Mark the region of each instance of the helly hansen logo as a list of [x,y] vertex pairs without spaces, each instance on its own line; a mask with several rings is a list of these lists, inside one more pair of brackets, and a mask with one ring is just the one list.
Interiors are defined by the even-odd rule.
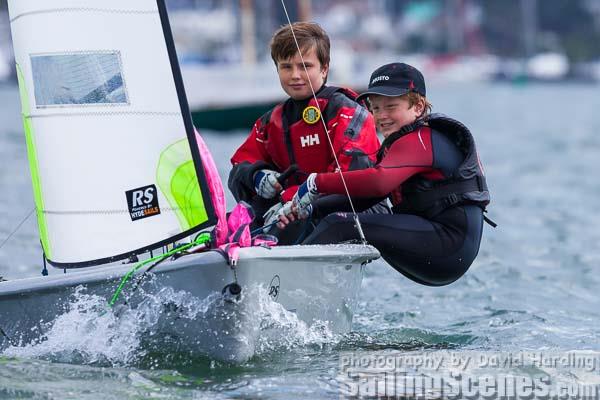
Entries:
[[372,85],[377,82],[385,80],[386,81],[387,81],[391,78],[390,77],[386,75],[382,75],[382,76],[375,77],[371,82],[371,86]]
[[300,136],[301,146],[303,148],[308,146],[319,145],[320,143],[319,135],[317,134],[312,134],[314,135],[309,135],[301,137]]
[[133,221],[160,214],[160,210],[158,200],[157,190],[155,184],[146,186],[126,191],[126,196],[131,219]]

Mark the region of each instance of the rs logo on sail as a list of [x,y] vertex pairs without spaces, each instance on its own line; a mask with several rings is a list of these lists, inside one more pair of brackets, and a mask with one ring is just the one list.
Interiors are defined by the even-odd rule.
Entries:
[[144,190],[137,190],[133,191],[132,195],[133,199],[133,207],[137,207],[142,205],[151,203],[154,197],[155,188],[149,187]]
[[160,210],[158,202],[157,191],[155,184],[146,186],[126,191],[126,195],[130,216],[132,221],[160,214]]

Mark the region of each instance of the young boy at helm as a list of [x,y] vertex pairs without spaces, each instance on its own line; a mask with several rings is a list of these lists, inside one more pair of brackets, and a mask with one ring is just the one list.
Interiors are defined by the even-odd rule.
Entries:
[[[280,28],[273,36],[270,44],[271,54],[279,76],[281,87],[290,96],[286,101],[276,106],[258,119],[244,143],[237,149],[231,159],[233,167],[229,175],[228,186],[237,201],[244,200],[252,205],[256,217],[255,226],[262,226],[264,213],[271,207],[271,213],[293,197],[298,187],[312,172],[334,172],[337,168],[334,151],[342,171],[365,168],[373,164],[379,144],[373,119],[367,110],[356,102],[356,94],[350,90],[326,85],[330,59],[330,41],[325,31],[316,23],[298,22]],[[299,169],[280,183],[277,179],[294,163]],[[332,150],[327,135],[327,130],[333,146]],[[316,102],[313,95],[313,89],[316,94]]]
[[[483,171],[477,153],[473,137],[465,125],[441,114],[429,114],[432,105],[426,99],[425,81],[421,73],[414,67],[401,63],[383,65],[372,73],[367,92],[358,97],[367,99],[377,127],[385,139],[378,153],[376,165],[371,168],[343,173],[350,194],[354,199],[390,197],[393,205],[393,215],[365,214],[358,215],[366,240],[379,250],[386,261],[405,276],[421,284],[436,286],[450,284],[465,273],[478,253],[484,218],[483,213],[490,199]],[[290,209],[295,210],[297,216],[306,218],[312,211],[312,203],[322,194],[346,193],[338,173],[313,173],[294,195]],[[304,243],[336,243],[358,238],[353,215],[346,213],[333,213],[323,219]],[[280,216],[280,229],[295,217]]]

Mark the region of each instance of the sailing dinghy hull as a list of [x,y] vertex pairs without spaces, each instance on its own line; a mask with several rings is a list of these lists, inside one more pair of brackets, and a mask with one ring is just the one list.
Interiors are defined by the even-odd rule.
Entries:
[[[209,356],[216,359],[237,362],[245,361],[254,354],[256,341],[261,331],[259,311],[260,305],[255,297],[260,290],[307,325],[322,323],[335,335],[351,330],[353,313],[358,299],[365,264],[379,257],[378,251],[371,246],[353,245],[254,247],[240,249],[239,263],[234,269],[227,265],[222,255],[213,251],[185,256],[175,260],[164,261],[151,272],[152,277],[134,291],[136,277],[126,286],[117,303],[110,312],[123,313],[123,308],[134,309],[165,288],[172,289],[171,293],[184,293],[200,300],[208,300],[206,311],[190,310],[163,298],[162,313],[166,322],[152,327],[161,330],[165,337],[176,338],[193,354]],[[123,276],[131,269],[131,265],[115,265],[45,277],[37,277],[0,283],[0,328],[4,331],[0,336],[0,351],[12,346],[24,346],[42,342],[56,319],[69,310],[76,290],[104,298],[108,303]],[[242,289],[240,298],[222,292],[225,287],[236,281]],[[136,276],[143,274],[142,268]]]

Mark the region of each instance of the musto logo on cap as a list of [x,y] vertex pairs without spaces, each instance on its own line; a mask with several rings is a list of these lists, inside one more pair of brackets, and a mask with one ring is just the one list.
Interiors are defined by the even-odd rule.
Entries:
[[382,75],[382,76],[375,77],[371,82],[371,86],[372,85],[377,82],[382,81],[387,81],[391,78],[390,77],[386,75]]
[[126,191],[126,196],[131,219],[133,221],[160,214],[160,210],[159,206],[156,186],[154,184],[142,187]]
[[318,108],[314,106],[309,106],[304,109],[304,110],[302,114],[303,119],[306,123],[310,124],[314,124],[319,121],[321,114]]

